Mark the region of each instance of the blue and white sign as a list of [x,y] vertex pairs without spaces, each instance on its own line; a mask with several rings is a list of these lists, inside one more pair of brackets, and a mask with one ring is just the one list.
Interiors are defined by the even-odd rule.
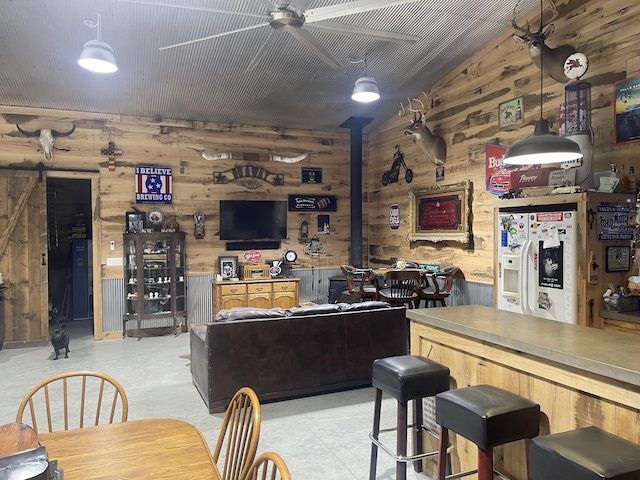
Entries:
[[153,203],[172,204],[172,168],[136,166],[135,169],[136,193],[136,203]]

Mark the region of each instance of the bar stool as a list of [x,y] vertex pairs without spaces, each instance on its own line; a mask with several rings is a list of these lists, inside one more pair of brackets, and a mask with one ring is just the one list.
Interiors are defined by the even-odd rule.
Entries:
[[[438,363],[419,356],[406,355],[378,359],[373,362],[372,375],[372,383],[376,390],[373,429],[369,436],[372,442],[370,472],[369,480],[375,480],[376,474],[378,446],[396,460],[396,480],[406,480],[406,462],[415,461],[414,468],[417,472],[422,471],[421,459],[437,454],[437,451],[426,453],[422,453],[422,431],[425,430],[435,436],[435,433],[430,431],[423,426],[422,409],[422,398],[433,396],[449,389],[450,381],[450,369]],[[380,430],[380,421],[382,398],[383,391],[394,397],[397,401],[397,422],[395,428]],[[379,441],[379,433],[389,431],[396,431],[397,452],[393,452]],[[407,430],[411,426],[414,431],[414,455],[407,457]],[[407,406],[409,400],[413,400],[413,424],[407,425]]]
[[[527,447],[530,439],[539,434],[539,426],[540,406],[529,400],[491,385],[479,385],[456,389],[436,395],[436,422],[441,426],[438,465],[438,480],[463,477],[478,472],[478,480],[491,480],[493,476],[493,447],[525,438]],[[476,444],[478,448],[478,465],[477,469],[446,477],[447,457],[443,455],[449,440],[449,429]]]
[[640,446],[595,427],[589,427],[540,437],[532,440],[529,458],[529,480],[546,480],[550,478],[558,480],[640,480]]

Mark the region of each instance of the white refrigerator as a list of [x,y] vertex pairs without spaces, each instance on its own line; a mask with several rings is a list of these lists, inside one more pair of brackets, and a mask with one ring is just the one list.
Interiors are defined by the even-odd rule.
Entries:
[[539,211],[517,212],[504,210],[498,213],[497,238],[498,269],[496,285],[497,291],[497,309],[526,314],[567,323],[578,323],[578,266],[577,211]]

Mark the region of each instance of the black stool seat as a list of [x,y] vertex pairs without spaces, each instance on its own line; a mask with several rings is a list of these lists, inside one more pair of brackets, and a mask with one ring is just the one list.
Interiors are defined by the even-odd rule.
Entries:
[[529,479],[534,480],[547,480],[551,478],[555,480],[636,480],[640,479],[640,445],[628,441],[595,427],[588,427],[581,429],[539,437],[532,440],[530,449],[529,466]]
[[525,439],[525,449],[527,449],[531,438],[539,435],[539,424],[540,408],[539,404],[502,389],[489,385],[480,385],[461,388],[441,393],[435,396],[436,414],[436,421],[440,426],[440,434],[438,468],[438,480],[444,480],[449,477],[445,474],[449,470],[444,453],[450,430],[476,444],[478,448],[478,466],[476,470],[455,474],[450,478],[458,478],[477,472],[479,480],[492,480],[494,475],[493,447],[519,440]]
[[436,396],[436,422],[440,425],[461,435],[476,444],[479,448],[486,449],[521,439],[536,437],[539,432],[539,421],[540,405],[512,393],[490,385],[479,385],[448,391]]
[[404,402],[415,399],[433,396],[449,389],[450,379],[450,371],[448,367],[419,356],[405,355],[378,359],[373,362],[372,379],[373,386],[391,395],[399,402]]
[[[416,472],[422,471],[421,459],[437,454],[438,452],[423,452],[422,437],[423,429],[422,398],[433,396],[449,389],[450,381],[450,371],[448,367],[419,356],[405,355],[378,359],[373,362],[372,373],[372,383],[376,390],[373,429],[369,436],[372,442],[369,480],[376,480],[378,446],[396,460],[396,480],[406,480],[406,462],[413,462]],[[381,405],[383,391],[397,399],[396,427],[380,431]],[[379,441],[379,433],[396,430],[396,451],[392,451]],[[414,454],[407,457],[407,430],[410,426],[414,433]],[[410,400],[413,404],[413,422],[407,425],[407,407]]]

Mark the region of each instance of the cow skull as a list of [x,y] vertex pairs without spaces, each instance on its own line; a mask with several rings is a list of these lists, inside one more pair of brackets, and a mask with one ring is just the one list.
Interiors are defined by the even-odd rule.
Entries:
[[75,125],[68,132],[59,132],[55,130],[45,129],[41,129],[33,131],[26,131],[21,129],[19,125],[16,126],[19,132],[28,137],[37,137],[43,149],[44,157],[47,162],[53,161],[54,138],[59,137],[65,137],[71,135],[75,129]]

